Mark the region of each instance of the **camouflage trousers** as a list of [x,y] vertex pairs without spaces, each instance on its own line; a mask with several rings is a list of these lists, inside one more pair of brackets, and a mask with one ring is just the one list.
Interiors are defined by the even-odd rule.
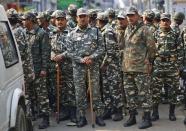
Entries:
[[122,85],[121,69],[119,68],[119,64],[113,62],[109,64],[104,72],[103,71],[101,72],[102,80],[102,86],[103,96],[103,100],[105,104],[106,108],[110,109],[122,107],[123,106],[123,102]]
[[167,67],[163,69],[164,68],[158,68],[156,67],[153,73],[153,79],[152,77],[153,81],[152,79],[153,84],[152,91],[153,94],[152,99],[154,104],[160,103],[161,101],[162,88],[164,83],[166,83],[168,88],[168,102],[172,104],[176,104],[177,102],[177,98],[176,100],[179,84],[179,79],[178,74],[176,69],[171,69],[170,71],[168,67],[167,69]]
[[[60,64],[60,101],[61,105],[66,106],[76,106],[75,93],[75,89],[73,81],[73,71],[72,64],[67,62]],[[52,106],[55,107],[56,105],[56,99],[57,91],[56,93],[57,83],[57,73],[56,64],[55,62],[51,62],[50,66],[49,75],[49,84],[48,88],[49,92],[49,97],[51,101]]]
[[150,81],[151,79],[149,75],[148,74],[140,73],[124,73],[124,88],[126,96],[127,104],[127,108],[128,106],[129,110],[134,110],[139,107],[141,107],[145,113],[146,112],[151,111],[152,103],[151,93],[150,86]]
[[[88,67],[86,65],[77,63],[73,63],[73,76],[75,88],[76,102],[78,111],[78,115],[80,116],[84,116],[85,114],[85,110],[86,110],[88,106],[87,97],[87,92],[86,81],[88,81],[87,76],[87,71]],[[97,116],[101,116],[103,113],[104,105],[101,100],[100,88],[99,83],[99,64],[94,62],[94,65],[91,65],[90,68],[90,80],[92,88],[92,93],[93,99],[92,97],[93,102],[93,106],[94,110],[95,111]]]
[[49,105],[48,93],[47,84],[47,78],[45,77],[40,77],[37,73],[35,79],[32,83],[30,83],[27,90],[29,97],[31,100],[32,104],[38,107],[38,109],[41,113],[41,114],[45,115],[49,115],[50,110]]

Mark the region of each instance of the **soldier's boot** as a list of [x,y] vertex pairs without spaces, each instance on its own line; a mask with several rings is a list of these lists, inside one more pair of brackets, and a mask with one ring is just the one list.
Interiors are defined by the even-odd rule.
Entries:
[[139,125],[139,129],[144,129],[148,128],[152,126],[150,115],[150,112],[144,112],[144,116],[142,120],[142,123]]
[[96,116],[96,123],[97,125],[102,127],[106,125],[102,117],[98,116],[97,118]]
[[186,118],[185,116],[184,123],[186,126]]
[[36,121],[37,119],[37,114],[35,110],[34,106],[31,106],[31,117],[32,121]]
[[59,114],[59,121],[64,121],[70,119],[70,109],[68,107],[64,106],[61,107],[61,112]]
[[70,121],[74,123],[78,122],[77,121],[76,116],[76,107],[72,106],[70,108]]
[[41,129],[47,129],[45,128],[49,127],[49,115],[43,115],[41,123],[40,123],[38,128]]
[[116,109],[114,114],[112,116],[112,120],[115,121],[121,121],[123,119],[122,108],[121,106],[120,108],[118,108]]
[[154,104],[153,106],[153,110],[151,118],[152,121],[156,121],[159,120],[159,116],[158,107],[159,105],[158,104]]
[[186,93],[184,96],[184,110],[186,110]]
[[172,121],[176,121],[175,110],[175,104],[170,104],[169,115],[169,120]]
[[111,109],[105,109],[104,113],[103,114],[103,118],[102,116],[103,120],[110,119],[112,114],[112,113]]
[[136,124],[136,111],[134,110],[130,111],[129,112],[130,115],[129,118],[125,124],[124,122],[124,127],[128,127]]
[[79,128],[84,126],[87,125],[87,121],[85,117],[83,116],[81,116],[77,123],[77,127],[79,127]]

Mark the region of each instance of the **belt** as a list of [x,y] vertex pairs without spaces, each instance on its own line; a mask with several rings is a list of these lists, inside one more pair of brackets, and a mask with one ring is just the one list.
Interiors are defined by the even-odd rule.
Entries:
[[163,61],[161,62],[172,61],[176,61],[178,59],[175,57],[156,57],[156,60]]

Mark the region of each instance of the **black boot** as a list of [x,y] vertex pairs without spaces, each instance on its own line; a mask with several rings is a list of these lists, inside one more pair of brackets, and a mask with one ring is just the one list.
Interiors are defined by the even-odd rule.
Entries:
[[184,123],[186,126],[186,118],[185,116]]
[[169,115],[169,120],[172,121],[176,121],[175,110],[175,104],[170,104]]
[[96,117],[96,124],[103,127],[104,126],[106,125],[102,117]]
[[70,119],[70,109],[68,107],[64,106],[61,107],[61,112],[59,114],[59,121],[64,121]]
[[71,122],[76,123],[77,122],[76,115],[76,107],[72,106],[71,108],[70,106],[70,118]]
[[84,126],[87,125],[87,121],[85,117],[80,117],[80,118],[77,123],[77,127],[79,127],[79,128]]
[[104,113],[103,114],[103,118],[102,116],[103,120],[110,119],[112,114],[111,109],[105,109]]
[[121,121],[123,119],[122,108],[121,106],[120,108],[118,108],[116,109],[114,114],[112,116],[112,120],[115,121]]
[[43,117],[41,123],[40,123],[38,128],[41,129],[47,129],[45,128],[49,127],[49,115],[43,115]]
[[184,96],[184,110],[186,110],[186,93]]
[[158,108],[158,104],[154,104],[153,107],[153,111],[151,119],[153,121],[159,120],[159,115]]
[[129,111],[130,116],[126,123],[124,123],[124,127],[128,127],[133,125],[136,124],[136,110],[131,110],[133,111]]
[[144,116],[142,122],[139,126],[139,129],[144,129],[148,128],[152,126],[150,115],[150,112],[144,112]]

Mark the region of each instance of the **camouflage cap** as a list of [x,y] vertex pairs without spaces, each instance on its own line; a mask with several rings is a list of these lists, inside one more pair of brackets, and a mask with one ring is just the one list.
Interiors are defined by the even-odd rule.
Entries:
[[155,16],[155,13],[151,10],[145,10],[143,14],[143,16],[153,20]]
[[18,18],[19,17],[18,12],[13,8],[11,8],[6,11],[8,18]]
[[68,6],[68,10],[69,14],[76,14],[77,12],[77,5],[73,4],[71,4]]
[[88,15],[88,11],[84,8],[79,8],[77,11],[77,16],[82,15]]
[[22,19],[37,20],[36,19],[36,15],[35,17],[34,13],[30,12],[26,12],[22,17]]
[[57,12],[56,10],[55,17],[56,18],[66,18],[66,13],[64,11],[60,10],[58,10]]
[[108,8],[106,11],[107,15],[110,16],[115,16],[115,10],[112,8]]
[[95,9],[92,9],[88,10],[88,15],[92,16],[93,15],[97,14],[97,10]]
[[45,13],[43,12],[39,12],[37,16],[36,17],[37,19],[41,18],[45,18]]
[[136,7],[132,6],[128,8],[126,12],[126,15],[134,14],[138,13],[138,11]]
[[108,20],[108,18],[105,12],[101,12],[97,14],[97,18],[95,19],[100,20],[104,20],[102,21]]
[[160,18],[161,20],[164,19],[169,19],[170,20],[171,19],[171,15],[168,13],[162,13]]
[[125,15],[124,11],[120,11],[117,16],[117,18],[121,18],[125,19],[126,17],[126,13]]

